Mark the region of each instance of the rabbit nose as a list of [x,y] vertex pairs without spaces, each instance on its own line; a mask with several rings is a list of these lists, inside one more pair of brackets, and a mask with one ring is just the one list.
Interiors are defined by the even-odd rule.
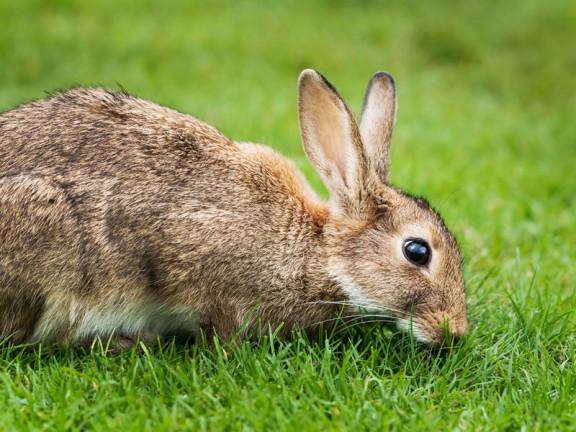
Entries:
[[454,337],[458,339],[462,339],[467,334],[468,328],[468,323],[466,318],[458,320],[451,320],[450,323],[450,334]]

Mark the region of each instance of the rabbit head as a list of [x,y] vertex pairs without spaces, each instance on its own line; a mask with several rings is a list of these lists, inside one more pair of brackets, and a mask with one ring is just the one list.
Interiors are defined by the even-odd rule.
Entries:
[[392,186],[389,181],[390,146],[396,108],[395,84],[389,74],[382,72],[375,74],[368,85],[359,126],[341,96],[320,74],[312,70],[304,70],[299,79],[298,105],[301,134],[305,152],[330,193],[329,214],[325,227],[328,272],[348,298],[347,305],[373,315],[378,319],[394,321],[400,330],[411,332],[417,340],[432,344],[441,344],[447,336],[458,338],[467,332],[466,302],[460,252],[456,242],[441,218],[424,199],[411,196]]

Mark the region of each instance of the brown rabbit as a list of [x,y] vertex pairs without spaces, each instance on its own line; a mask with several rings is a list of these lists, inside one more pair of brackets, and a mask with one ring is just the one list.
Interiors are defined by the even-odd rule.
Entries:
[[7,111],[0,116],[0,337],[22,342],[87,343],[97,336],[108,338],[114,350],[126,348],[139,338],[145,341],[180,332],[197,333],[200,329],[227,339],[267,326],[282,326],[282,335],[296,327],[310,330],[341,315],[370,314],[378,319],[395,321],[399,328],[430,344],[440,344],[448,333],[457,338],[467,331],[466,304],[458,245],[436,212],[423,199],[410,196],[389,184],[389,151],[396,106],[393,78],[383,72],[373,75],[366,94],[359,127],[339,93],[317,72],[305,69],[299,78],[298,101],[300,128],[305,152],[331,194],[328,204],[319,199],[294,164],[263,145],[234,142],[200,120],[125,94],[103,89],[77,88]]

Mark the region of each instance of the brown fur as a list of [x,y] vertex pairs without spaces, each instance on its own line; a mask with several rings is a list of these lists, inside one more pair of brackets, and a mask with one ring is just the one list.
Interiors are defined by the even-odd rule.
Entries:
[[[243,334],[262,325],[283,326],[282,335],[296,326],[309,330],[357,306],[374,306],[400,320],[412,314],[426,318],[425,340],[435,343],[441,340],[440,325],[446,317],[455,336],[466,332],[466,315],[459,253],[454,240],[438,216],[428,206],[387,185],[387,162],[376,161],[364,152],[362,140],[366,141],[338,93],[314,72],[305,70],[300,79],[300,116],[304,146],[332,195],[330,203],[320,201],[295,166],[270,149],[257,144],[233,142],[212,127],[194,118],[128,95],[101,89],[76,88],[4,113],[0,116],[0,337],[11,337],[16,341],[52,341],[85,343],[95,336],[114,337],[120,350],[139,337],[146,341],[180,331],[195,333],[200,329],[230,339],[243,327]],[[428,233],[440,262],[427,273],[399,257],[394,243],[408,221]],[[329,147],[346,133],[355,162],[342,157],[342,146]],[[363,299],[351,298],[347,278],[362,287]],[[388,141],[371,145],[389,146],[390,131],[376,131]],[[325,134],[331,138],[318,146],[313,140]],[[347,124],[336,127],[345,116]],[[387,148],[375,154],[389,154]]]

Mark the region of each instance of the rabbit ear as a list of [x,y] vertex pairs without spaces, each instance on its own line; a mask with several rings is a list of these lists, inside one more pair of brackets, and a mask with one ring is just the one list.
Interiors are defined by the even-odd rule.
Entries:
[[[326,81],[324,77],[315,71],[308,69],[301,73],[298,84],[298,109],[301,134],[304,150],[329,191],[332,199],[342,207],[357,202],[366,169],[366,164],[357,123],[343,100],[332,85]],[[348,200],[346,204],[340,200]]]
[[396,115],[396,98],[395,85],[391,76],[385,72],[378,72],[371,78],[365,96],[361,116],[360,131],[365,151],[367,156],[379,177],[384,184],[389,184],[390,152],[390,147],[392,136],[393,127]]

